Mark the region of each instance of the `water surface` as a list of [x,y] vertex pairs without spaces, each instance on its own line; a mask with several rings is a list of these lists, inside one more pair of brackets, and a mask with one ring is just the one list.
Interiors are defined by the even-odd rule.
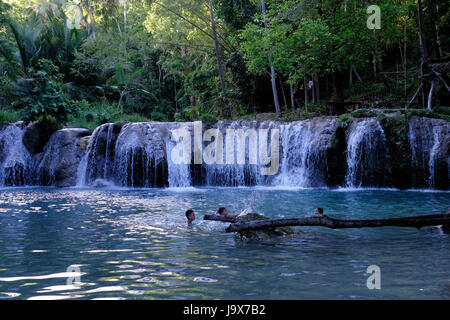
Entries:
[[[333,230],[317,227],[297,228],[295,234],[259,243],[238,241],[233,234],[225,233],[226,224],[202,220],[203,214],[212,213],[218,206],[227,206],[232,213],[251,208],[273,218],[308,216],[318,206],[324,207],[326,214],[338,218],[380,218],[441,213],[450,206],[450,193],[385,190],[277,189],[267,188],[110,189],[0,188],[0,299],[112,299],[406,299],[450,299],[450,235],[435,227],[421,229],[395,228]],[[381,290],[368,290],[366,268],[374,264],[381,268]],[[79,267],[81,286],[67,285],[68,266]],[[198,217],[193,227],[186,227],[184,213],[187,208],[195,209]]]

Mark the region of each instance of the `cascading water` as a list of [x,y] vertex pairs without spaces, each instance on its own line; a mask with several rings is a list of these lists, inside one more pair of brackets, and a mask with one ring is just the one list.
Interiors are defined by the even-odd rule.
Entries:
[[414,188],[429,188],[433,189],[439,187],[444,189],[448,188],[449,175],[448,171],[449,153],[449,141],[450,127],[446,121],[437,119],[429,119],[425,122],[422,118],[412,117],[409,122],[408,137],[411,149],[411,163]]
[[[390,159],[384,130],[376,118],[354,119],[348,130],[338,127],[336,117],[322,117],[308,120],[286,123],[271,121],[221,121],[209,127],[203,126],[200,130],[202,149],[202,164],[173,162],[172,151],[181,141],[171,141],[173,129],[181,128],[186,130],[191,138],[196,126],[192,123],[128,123],[122,127],[112,124],[106,124],[97,128],[91,137],[87,152],[78,167],[78,185],[102,185],[105,180],[120,186],[143,187],[186,187],[194,185],[227,186],[241,186],[262,185],[308,187],[321,187],[343,185],[350,187],[385,187],[391,185]],[[443,188],[448,188],[441,183],[437,174],[448,162],[448,146],[447,153],[444,141],[450,136],[447,122],[443,121],[438,127],[428,124],[419,128],[413,123],[409,134],[413,156],[416,180],[425,172],[427,186]],[[266,133],[273,129],[280,129],[280,166],[275,175],[262,175],[260,170],[268,166],[262,164],[259,153],[261,146],[260,129],[267,129]],[[258,155],[256,163],[251,161],[255,151],[250,146],[255,144]],[[266,146],[267,156],[271,153],[271,139]],[[243,140],[233,136],[239,132],[244,136]],[[245,158],[244,164],[237,161],[240,153],[240,159]],[[427,123],[434,119],[426,119]],[[191,140],[191,147],[195,144]],[[227,138],[230,133],[232,138]]]
[[[88,151],[81,161],[78,170],[78,185],[102,185],[112,183],[122,186],[139,187],[163,187],[168,186],[168,181],[166,147],[166,140],[164,132],[168,130],[163,124],[155,123],[127,123],[122,128],[115,124],[105,124],[97,128],[92,135],[88,147]],[[181,184],[181,179],[173,172],[171,176],[174,186],[186,186]],[[185,172],[180,168],[173,169],[186,176]]]
[[[221,121],[211,126],[195,127],[195,123],[129,123],[122,126],[115,124],[105,124],[97,128],[90,137],[86,153],[84,148],[89,131],[85,129],[65,129],[55,132],[45,146],[43,152],[31,155],[22,142],[27,136],[23,134],[30,129],[21,123],[10,124],[0,127],[0,186],[37,185],[51,185],[63,187],[77,185],[99,186],[112,184],[135,187],[186,187],[194,185],[227,186],[250,186],[255,185],[317,187],[345,185],[349,187],[384,187],[393,185],[398,164],[390,169],[390,159],[385,134],[382,127],[376,118],[354,119],[351,125],[346,129],[337,126],[337,119],[333,117],[321,117],[308,120],[286,123],[271,121]],[[413,117],[409,120],[408,137],[411,149],[411,163],[399,164],[411,172],[413,188],[449,189],[449,169],[450,125],[447,120]],[[172,151],[180,141],[171,141],[173,130],[178,128],[185,129],[191,137],[194,132],[201,136],[196,141],[202,144],[202,164],[176,164],[171,157]],[[275,175],[263,175],[261,170],[269,168],[267,164],[262,164],[260,151],[266,148],[266,158],[272,153],[272,138],[262,137],[262,132],[267,133],[274,129],[279,129],[279,169],[277,162]],[[388,136],[389,145],[396,141],[397,137]],[[77,181],[73,172],[78,168]],[[240,140],[234,135],[241,133]]]
[[168,184],[167,177],[168,179],[165,142],[161,134],[159,125],[153,125],[150,123],[129,123],[124,126],[121,131],[116,143],[114,160],[115,180],[119,185],[135,187],[166,187]]
[[389,166],[389,154],[387,149],[384,131],[378,120],[375,118],[362,119],[354,120],[350,127],[347,142],[347,149],[346,153],[347,161],[347,174],[345,180],[347,187],[379,187],[388,186]]
[[113,163],[115,144],[118,132],[120,128],[114,124],[104,124],[95,129],[91,137],[87,150],[88,150],[82,159],[78,168],[77,186],[81,186],[94,184],[97,179],[108,180],[112,179],[114,175],[114,163]]
[[32,173],[32,157],[22,142],[23,137],[25,130],[25,128],[22,123],[13,123],[4,127],[0,131],[0,185],[5,186],[19,186],[31,184],[33,180]]
[[[190,187],[192,184],[191,178],[190,165],[186,164],[175,164],[172,160],[170,156],[168,156],[167,162],[168,170],[169,178],[168,176],[169,184],[169,188],[181,188]],[[166,154],[170,155],[176,143],[169,139],[166,143]]]
[[[217,160],[213,163],[204,163],[205,179],[206,185],[223,186],[241,186],[264,185],[269,183],[271,176],[267,175],[261,175],[261,169],[263,166],[261,159],[261,139],[268,139],[267,150],[267,155],[270,156],[271,145],[270,134],[262,138],[260,129],[265,130],[279,129],[279,123],[271,121],[258,122],[256,121],[235,121],[231,122],[219,122],[211,128],[218,130],[212,142],[204,143],[204,151],[208,152],[209,146],[214,150],[214,154],[210,155]],[[222,154],[214,155],[222,145]],[[238,162],[239,153],[241,153],[245,156]],[[242,134],[242,140],[239,140],[235,135]],[[227,157],[227,151],[233,155]]]
[[53,141],[57,139],[57,135],[53,135],[48,142],[44,148],[43,153],[42,160],[38,161],[37,166],[35,170],[35,175],[34,179],[38,185],[50,186],[55,184],[55,169],[58,164],[59,158],[54,155],[60,152],[57,144]]
[[294,122],[282,126],[281,140],[282,154],[280,173],[275,181],[275,185],[305,187],[325,187],[327,184],[326,180],[327,170],[327,151],[331,145],[333,136],[337,127],[337,123],[335,119],[327,120],[313,119],[313,120]]

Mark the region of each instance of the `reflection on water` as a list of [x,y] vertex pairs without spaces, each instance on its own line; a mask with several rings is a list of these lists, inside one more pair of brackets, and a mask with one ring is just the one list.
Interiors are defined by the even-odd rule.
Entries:
[[[241,241],[224,232],[227,224],[201,220],[203,215],[214,212],[219,206],[227,206],[232,213],[249,208],[274,218],[304,216],[312,213],[316,206],[324,207],[328,215],[340,218],[375,218],[440,213],[449,207],[450,193],[383,190],[272,189],[268,188],[136,189],[111,189],[105,190],[34,188],[11,188],[0,190],[0,299],[252,299],[407,298],[450,298],[450,235],[445,234],[438,228],[411,229],[393,228],[336,230],[314,227],[300,228],[295,234],[259,243]],[[368,290],[366,268],[374,264],[380,266],[382,275],[381,290]],[[195,208],[197,219],[192,227],[186,227],[184,212],[188,208]],[[80,276],[80,283],[67,283],[67,277]],[[68,266],[79,266],[80,273],[67,272]]]

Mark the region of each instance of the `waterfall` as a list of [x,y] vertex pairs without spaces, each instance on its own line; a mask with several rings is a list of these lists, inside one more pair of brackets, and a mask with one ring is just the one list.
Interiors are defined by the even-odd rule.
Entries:
[[[382,187],[391,186],[390,158],[384,129],[376,118],[356,118],[347,129],[339,128],[335,117],[321,117],[307,120],[286,123],[277,121],[220,121],[210,126],[204,125],[200,129],[190,122],[182,123],[128,123],[122,126],[115,124],[105,124],[97,128],[91,136],[87,151],[79,162],[77,184],[95,186],[113,183],[120,186],[139,187],[169,187],[180,188],[192,186],[253,186],[258,185],[273,186],[316,187],[343,185],[350,187]],[[447,121],[421,118],[410,123],[409,136],[415,187],[425,186],[433,188],[447,189],[448,155],[449,126]],[[171,159],[173,150],[181,141],[172,141],[172,129],[184,129],[191,138],[191,148],[195,145],[192,139],[194,131],[202,135],[196,141],[202,144],[202,164],[179,164]],[[268,139],[267,144],[261,145],[266,138],[262,134],[275,129],[279,130],[279,166],[275,175],[262,175],[261,170],[267,168],[267,164],[262,164],[260,150],[266,148],[266,156],[270,158],[272,147],[272,138]],[[46,146],[45,153],[53,153],[51,146]],[[239,133],[244,135],[238,139]]]
[[423,118],[412,117],[409,122],[408,138],[411,150],[411,161],[413,184],[413,188],[429,188],[433,189],[437,187],[448,188],[448,171],[449,151],[448,138],[450,131],[450,127],[446,121],[435,119],[428,119],[425,122]]
[[167,180],[168,176],[167,170],[166,145],[160,130],[162,125],[149,123],[129,123],[124,126],[121,131],[116,143],[115,154],[114,158],[115,180],[119,185],[135,187],[165,187],[169,184]]
[[[263,166],[260,157],[260,139],[266,139],[260,136],[260,129],[264,129],[268,130],[275,129],[279,129],[279,123],[271,121],[265,121],[261,122],[253,121],[220,121],[211,128],[219,131],[214,137],[214,141],[203,144],[204,152],[208,153],[208,146],[213,147],[215,152],[212,156],[216,157],[216,163],[203,163],[206,185],[217,186],[244,186],[263,185],[267,184],[272,177],[261,175],[260,171]],[[233,135],[240,133],[236,130],[240,130],[244,137],[242,141]],[[239,153],[244,154],[244,163],[239,163],[238,158]],[[216,155],[221,144],[222,146],[222,153]],[[232,153],[231,157],[227,159],[227,150]],[[271,149],[271,144],[270,140],[266,148]],[[253,161],[249,161],[252,157]],[[219,164],[217,162],[220,158]]]
[[20,122],[16,123],[10,124],[0,129],[0,185],[5,186],[17,186],[28,185],[32,183],[32,157],[22,142],[25,129],[23,123]]
[[[387,187],[398,184],[397,179],[410,172],[412,179],[411,187],[448,190],[450,178],[449,171],[450,124],[446,120],[415,117],[409,119],[407,133],[410,149],[404,156],[408,163],[401,163],[391,164],[388,146],[403,139],[399,136],[392,136],[392,130],[384,130],[377,118],[355,118],[347,129],[338,126],[337,117],[320,117],[312,119],[292,122],[270,121],[219,121],[212,125],[191,123],[161,123],[157,122],[117,124],[104,124],[95,129],[90,138],[86,153],[79,142],[91,133],[86,129],[62,129],[53,133],[42,152],[32,155],[23,144],[24,134],[29,129],[20,122],[0,127],[0,186],[40,185],[47,186],[97,186],[114,185],[132,187],[165,187],[182,188],[192,186],[271,186],[322,187],[342,185],[349,187]],[[182,140],[172,141],[174,129],[181,129],[190,139],[191,147],[201,145],[201,163],[180,163],[172,160],[172,152]],[[279,155],[275,163],[271,155],[275,152],[273,139],[279,139]],[[262,174],[274,164],[275,174]],[[199,159],[193,153],[190,160]],[[280,135],[271,136],[275,131]],[[261,159],[268,159],[268,164]]]
[[366,118],[364,119],[355,119],[349,129],[347,141],[347,149],[346,153],[347,163],[347,173],[345,181],[347,187],[381,187],[389,185],[387,179],[389,172],[389,154],[387,149],[384,131],[379,122],[376,118]]
[[337,123],[335,119],[324,119],[315,119],[311,120],[294,122],[282,126],[281,142],[282,150],[282,155],[280,173],[275,181],[275,185],[305,187],[325,187],[327,184],[326,180],[327,172],[327,150],[331,146],[333,134],[335,133],[337,127]]
[[[76,186],[81,187],[86,185],[86,174],[88,163],[89,156],[89,152],[90,151],[86,152],[84,156],[83,156],[77,169],[77,179]],[[89,151],[89,147],[88,145],[88,149]]]
[[175,164],[171,158],[171,154],[174,147],[175,147],[176,143],[170,139],[166,139],[166,150],[168,170],[168,183],[169,187],[174,188],[179,188],[188,187],[192,185],[192,181],[191,177],[190,166],[189,164]]
[[91,185],[111,183],[122,186],[139,187],[163,187],[168,185],[167,178],[166,144],[160,130],[165,128],[162,124],[150,123],[129,123],[121,127],[115,124],[105,124],[97,128],[92,135],[88,146],[88,150],[82,159],[78,168],[78,185]]
[[85,154],[80,162],[77,173],[77,186],[92,185],[97,179],[108,180],[113,179],[113,174],[114,166],[113,161],[115,144],[117,137],[117,133],[120,129],[115,124],[110,123],[99,126],[95,129],[90,139],[86,154]]
[[43,153],[41,160],[37,162],[37,166],[35,170],[35,180],[36,184],[46,186],[50,186],[55,184],[55,169],[58,165],[59,157],[55,156],[60,153],[59,146],[54,142],[58,139],[57,135],[52,135],[50,139],[44,148]]

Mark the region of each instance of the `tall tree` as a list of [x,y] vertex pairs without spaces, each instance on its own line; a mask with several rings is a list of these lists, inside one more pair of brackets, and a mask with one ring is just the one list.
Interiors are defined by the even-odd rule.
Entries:
[[[423,11],[422,0],[417,0],[418,18],[419,40],[419,46],[421,55],[420,74],[420,83],[422,102],[422,108],[425,104],[425,77],[429,72],[429,66],[428,53],[426,45],[426,41],[424,31],[423,15]],[[431,109],[431,104],[432,96],[435,84],[434,85],[434,80],[431,80],[431,87],[428,100],[428,109]]]
[[218,71],[220,79],[221,88],[224,102],[226,111],[226,115],[227,119],[231,119],[231,110],[230,106],[227,101],[227,97],[225,81],[221,58],[220,45],[217,34],[216,25],[212,0],[209,0],[209,6],[211,21],[211,26],[215,44],[215,48],[217,63]]
[[[272,60],[272,56],[269,52],[268,58],[270,70],[271,83],[275,108],[277,116],[277,117],[281,117],[281,112],[278,95],[276,83],[276,75]],[[265,0],[261,0],[263,18],[264,22],[264,26],[267,31],[268,28],[268,24],[266,14],[266,9]]]
[[95,22],[94,18],[93,9],[92,5],[91,0],[87,0],[87,2],[89,17],[90,22],[89,25],[89,32],[90,36],[94,39],[96,38],[95,26]]

